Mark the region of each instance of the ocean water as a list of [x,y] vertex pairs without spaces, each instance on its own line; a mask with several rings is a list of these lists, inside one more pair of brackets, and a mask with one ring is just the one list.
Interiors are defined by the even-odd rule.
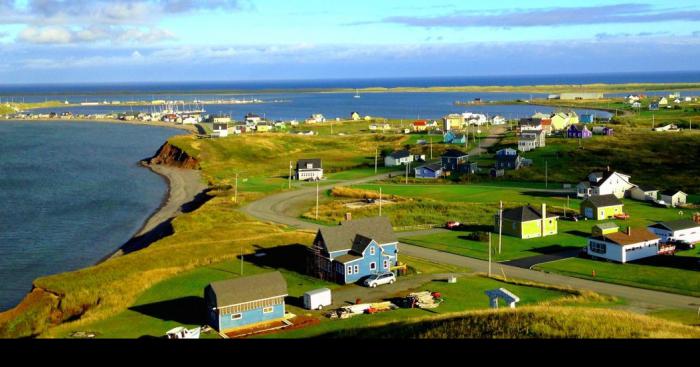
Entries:
[[[449,113],[461,113],[467,111],[475,113],[484,113],[492,116],[498,114],[510,119],[530,116],[536,112],[550,112],[556,109],[549,107],[522,105],[497,105],[489,104],[461,106],[454,105],[454,101],[471,101],[478,97],[485,101],[501,101],[542,97],[547,95],[539,94],[511,93],[416,93],[362,93],[359,98],[353,98],[354,93],[293,93],[249,94],[245,98],[256,98],[269,102],[260,104],[205,104],[204,109],[209,113],[224,113],[232,115],[236,120],[243,120],[245,114],[249,112],[255,113],[272,120],[280,119],[285,120],[297,119],[302,120],[314,113],[322,113],[328,119],[337,117],[346,118],[354,111],[364,115],[392,118],[418,119],[422,118],[437,119]],[[104,113],[136,111],[158,111],[153,107],[134,107],[114,105],[82,106],[36,109],[35,113],[69,111],[73,113]],[[225,98],[221,95],[168,95],[168,97],[183,100]],[[577,109],[578,113],[594,113],[605,118],[611,114],[605,112]],[[149,101],[151,96],[139,95]],[[101,96],[103,101],[110,96]]]
[[37,277],[82,268],[95,263],[127,241],[159,206],[167,192],[167,185],[163,178],[138,165],[139,160],[152,156],[167,138],[183,132],[167,128],[96,123],[46,122],[0,122],[0,231],[0,311],[15,306],[31,288],[32,281]]

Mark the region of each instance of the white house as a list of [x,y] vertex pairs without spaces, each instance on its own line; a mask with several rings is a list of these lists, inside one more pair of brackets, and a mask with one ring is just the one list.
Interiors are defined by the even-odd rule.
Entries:
[[700,242],[700,223],[697,223],[689,219],[683,219],[667,222],[661,222],[648,226],[648,230],[661,238],[661,242],[668,242],[669,240],[680,241],[684,241],[690,243],[695,243]]
[[639,229],[633,230],[629,228],[624,232],[616,232],[607,234],[600,236],[595,236],[588,239],[587,253],[591,256],[610,260],[623,263],[657,255],[659,252],[660,237],[650,231]]
[[404,150],[395,151],[385,157],[385,167],[391,167],[403,165],[412,162],[414,157],[409,151],[404,149]]
[[506,124],[506,120],[503,116],[497,115],[492,118],[491,123],[493,125],[501,125]]
[[294,179],[298,180],[311,181],[317,181],[323,178],[323,171],[321,159],[300,159],[297,163]]
[[658,194],[659,190],[652,187],[640,185],[634,187],[630,189],[630,195],[633,199],[641,201],[656,201]]
[[[310,120],[313,120],[314,122],[319,123],[326,122],[326,118],[321,114],[312,114],[310,118]],[[307,121],[308,123],[308,120]]]
[[535,136],[525,135],[521,135],[520,139],[518,141],[518,150],[522,152],[527,152],[533,150],[537,148],[537,139]]
[[669,204],[674,207],[681,205],[685,205],[687,201],[687,194],[679,190],[666,190],[660,193],[660,200],[664,201],[665,203]]
[[580,182],[577,186],[577,197],[582,198],[586,198],[592,196],[607,195],[612,194],[619,198],[623,198],[626,192],[635,186],[630,181],[631,176],[609,170],[602,172],[594,172],[588,175],[587,180]]
[[488,121],[486,115],[482,114],[473,113],[467,112],[463,112],[462,116],[466,125],[473,125],[480,126],[486,124],[487,124]]
[[212,136],[223,137],[227,137],[228,135],[228,124],[226,123],[214,123],[213,126],[213,132]]
[[658,102],[658,105],[661,106],[666,106],[668,105],[668,101],[666,97],[662,97]]

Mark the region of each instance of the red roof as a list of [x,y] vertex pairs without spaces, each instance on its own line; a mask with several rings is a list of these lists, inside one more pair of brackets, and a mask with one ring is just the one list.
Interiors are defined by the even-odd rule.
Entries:
[[551,125],[551,119],[542,119],[541,121],[541,125],[545,126],[547,125]]
[[419,120],[412,123],[414,124],[412,125],[417,126],[425,126],[427,124],[427,120]]

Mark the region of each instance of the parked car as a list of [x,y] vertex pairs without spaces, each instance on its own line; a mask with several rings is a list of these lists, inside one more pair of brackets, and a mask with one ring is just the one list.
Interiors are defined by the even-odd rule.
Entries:
[[450,229],[455,229],[460,227],[461,223],[457,221],[449,221],[445,224],[445,228]]
[[630,218],[629,214],[625,213],[618,213],[620,214],[615,214],[614,217],[615,219],[619,219],[626,220]]
[[654,201],[654,205],[658,207],[663,207],[667,208],[671,205],[662,200],[657,200],[659,201]]
[[694,249],[695,245],[686,241],[681,240],[677,240],[675,241],[669,241],[669,244],[675,245],[676,249],[679,250],[687,250]]
[[396,275],[391,272],[387,273],[374,274],[370,276],[364,281],[364,285],[373,288],[377,287],[378,285],[389,284],[393,284],[396,280]]

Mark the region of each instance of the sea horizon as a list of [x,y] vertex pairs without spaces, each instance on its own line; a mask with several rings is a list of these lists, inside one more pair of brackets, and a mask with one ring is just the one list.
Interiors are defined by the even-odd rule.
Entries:
[[188,89],[193,93],[239,90],[261,91],[270,90],[289,90],[383,87],[387,88],[408,87],[508,86],[552,85],[565,84],[595,84],[600,83],[611,84],[646,83],[691,83],[700,82],[700,71],[660,71],[547,74],[517,74],[442,76],[414,76],[350,78],[312,78],[212,80],[164,81],[109,81],[34,83],[0,83],[0,96],[48,94],[59,95],[67,95],[79,93],[123,94],[183,92]]

